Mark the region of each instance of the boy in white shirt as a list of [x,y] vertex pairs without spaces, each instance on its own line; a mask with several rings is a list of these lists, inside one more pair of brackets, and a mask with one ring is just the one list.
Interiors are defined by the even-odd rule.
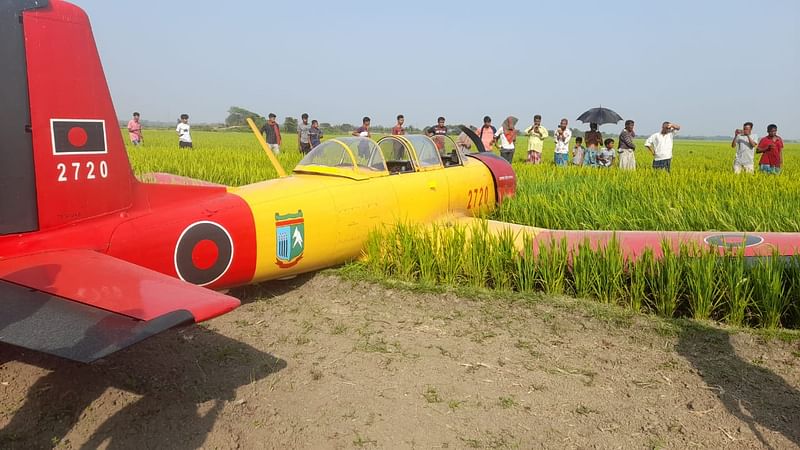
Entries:
[[179,137],[179,148],[193,148],[192,141],[190,134],[190,126],[188,122],[189,117],[188,114],[181,114],[180,118],[180,122],[176,128],[176,132]]
[[608,168],[612,167],[615,156],[614,145],[614,139],[608,138],[603,142],[605,146],[597,155],[597,163],[598,167]]

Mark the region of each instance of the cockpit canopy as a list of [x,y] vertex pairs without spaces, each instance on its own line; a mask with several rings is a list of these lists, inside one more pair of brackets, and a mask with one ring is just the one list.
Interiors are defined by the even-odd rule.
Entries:
[[458,143],[449,136],[436,136],[432,138],[425,135],[407,135],[397,136],[391,135],[381,138],[377,142],[365,137],[345,137],[335,138],[324,142],[312,149],[295,167],[294,172],[299,173],[339,176],[359,180],[395,174],[420,172],[470,164],[465,154],[469,152],[471,145],[464,146],[460,138]]
[[364,179],[388,175],[386,164],[376,143],[369,138],[361,137],[342,137],[325,141],[310,151],[295,167],[294,172],[299,173],[313,173],[326,175],[341,176],[356,179]]

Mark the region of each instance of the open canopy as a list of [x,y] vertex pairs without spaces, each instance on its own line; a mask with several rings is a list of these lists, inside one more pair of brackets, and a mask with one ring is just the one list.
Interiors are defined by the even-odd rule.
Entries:
[[294,169],[294,173],[312,173],[325,175],[340,176],[355,179],[364,179],[388,175],[386,163],[376,143],[369,138],[361,137],[343,137],[325,141],[310,151],[298,164]]

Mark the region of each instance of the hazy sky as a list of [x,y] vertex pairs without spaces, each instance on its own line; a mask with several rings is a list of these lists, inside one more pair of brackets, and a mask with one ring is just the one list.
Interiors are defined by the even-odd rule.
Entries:
[[[363,115],[371,116],[375,124],[392,125],[396,114],[404,113],[408,124],[427,127],[441,114],[451,123],[479,123],[486,113],[498,123],[509,113],[528,123],[536,112],[544,115],[544,126],[552,128],[562,116],[584,129],[575,119],[584,110],[602,104],[637,122],[637,134],[655,133],[664,119],[682,124],[684,135],[728,135],[745,121],[753,121],[759,134],[773,121],[785,138],[800,138],[800,1],[679,1],[663,2],[617,1],[530,2],[526,1],[482,2],[248,1],[135,1],[75,0],[90,16],[117,111],[123,119],[137,109],[146,120],[172,121],[185,111],[196,122],[222,122],[230,105],[240,106],[262,114],[275,112],[280,120],[306,112],[323,122],[357,124]],[[616,131],[622,124],[602,126],[603,131]]]

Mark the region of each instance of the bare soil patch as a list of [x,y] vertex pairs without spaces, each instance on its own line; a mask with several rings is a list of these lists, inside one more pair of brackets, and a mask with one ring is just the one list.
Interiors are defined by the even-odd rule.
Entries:
[[517,301],[469,298],[451,293],[422,293],[320,274],[236,291],[247,302],[238,310],[202,325],[170,331],[94,364],[83,365],[0,345],[0,448],[664,448],[798,448],[800,438],[800,341],[789,342],[711,327],[632,316],[570,299]]

